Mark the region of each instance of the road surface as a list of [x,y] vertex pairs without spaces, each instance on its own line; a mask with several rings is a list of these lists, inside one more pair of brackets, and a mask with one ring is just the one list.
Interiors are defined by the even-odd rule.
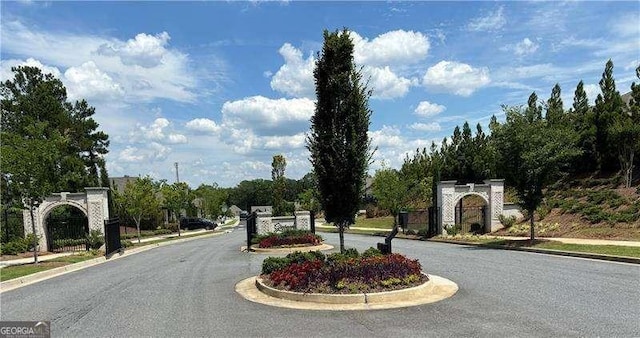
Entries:
[[[403,309],[343,312],[294,310],[267,306],[246,301],[234,291],[235,283],[259,273],[263,256],[238,251],[246,237],[242,226],[229,234],[161,247],[0,294],[0,316],[2,320],[51,320],[53,337],[188,337],[443,337],[454,336],[495,337],[499,336],[538,337],[575,336],[640,337],[640,266],[636,265],[436,243],[394,239],[393,250],[420,260],[426,272],[447,278],[457,283],[460,289],[452,298],[433,304]],[[346,245],[361,251],[384,239],[378,237],[346,235]],[[337,234],[322,233],[326,241],[337,247]]]

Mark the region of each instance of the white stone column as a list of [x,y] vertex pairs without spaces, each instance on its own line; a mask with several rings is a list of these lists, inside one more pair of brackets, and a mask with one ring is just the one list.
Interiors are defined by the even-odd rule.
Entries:
[[274,230],[271,217],[272,216],[270,212],[258,212],[257,215],[256,223],[257,231],[258,235],[263,235],[272,232],[274,232]]
[[89,228],[90,230],[97,230],[104,234],[104,221],[109,219],[108,200],[108,194],[109,188],[95,187],[88,187],[85,188],[87,199],[87,213]]
[[[38,236],[39,244],[39,251],[44,252],[48,251],[45,233],[44,232],[44,226],[40,216],[39,208],[36,208],[33,210],[36,234]],[[28,209],[23,209],[23,217],[24,231],[25,235],[33,233],[33,230],[31,222],[31,217],[30,213]]]
[[295,212],[296,220],[296,228],[302,230],[310,230],[310,212],[308,211],[297,211]]
[[489,233],[497,230],[501,228],[502,226],[499,220],[499,216],[503,213],[504,195],[504,179],[491,179],[489,180],[485,180],[485,183],[490,185],[489,202],[489,215],[486,216],[491,220],[488,225],[490,229],[486,229]]
[[454,202],[455,185],[456,181],[442,181],[437,184],[438,193],[437,194],[437,202],[440,209],[440,214],[438,228],[438,233],[441,234],[443,233],[443,227],[455,224],[455,207]]

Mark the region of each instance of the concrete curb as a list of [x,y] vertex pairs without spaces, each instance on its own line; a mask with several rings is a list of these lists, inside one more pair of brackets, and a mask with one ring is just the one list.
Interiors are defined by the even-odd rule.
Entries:
[[[334,247],[331,245],[322,243],[324,244],[313,246],[305,246],[286,248],[260,248],[255,244],[251,246],[252,253],[261,254],[287,254],[295,252],[325,251],[332,250]],[[240,251],[246,251],[246,246],[242,246]]]
[[108,259],[104,256],[44,271],[13,279],[6,281],[0,283],[0,293],[13,290],[21,287],[42,281],[65,274],[125,257],[152,249],[172,244],[181,243],[193,240],[214,237],[230,232],[228,231],[207,234],[180,239],[167,241],[159,243],[151,244],[127,250],[119,254],[114,254]]
[[640,258],[599,254],[575,252],[557,250],[521,247],[508,247],[504,246],[479,243],[473,243],[453,240],[435,239],[428,239],[426,241],[452,244],[463,245],[505,250],[520,251],[544,254],[556,255],[561,256],[583,258],[619,262],[635,264],[640,264]]
[[340,311],[355,310],[377,310],[399,308],[429,304],[443,300],[453,296],[458,290],[457,284],[447,279],[433,275],[428,275],[430,280],[423,285],[407,289],[376,293],[364,294],[342,295],[307,294],[277,290],[260,284],[257,276],[245,279],[236,284],[235,290],[243,297],[250,301],[266,305],[295,309]]

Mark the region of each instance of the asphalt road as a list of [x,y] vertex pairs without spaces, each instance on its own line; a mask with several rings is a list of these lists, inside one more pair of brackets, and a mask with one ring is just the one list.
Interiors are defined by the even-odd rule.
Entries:
[[[396,239],[393,243],[394,250],[420,260],[425,271],[453,280],[461,288],[452,298],[433,304],[403,309],[342,312],[293,310],[257,304],[245,300],[234,291],[234,285],[241,280],[259,273],[263,256],[239,252],[245,236],[243,227],[229,234],[161,247],[0,294],[0,320],[51,320],[53,337],[273,337],[442,337],[453,336],[490,337],[640,337],[640,266],[546,255]],[[383,238],[352,235],[346,235],[346,245],[363,250],[374,245]],[[329,243],[337,247],[337,234],[322,234]]]

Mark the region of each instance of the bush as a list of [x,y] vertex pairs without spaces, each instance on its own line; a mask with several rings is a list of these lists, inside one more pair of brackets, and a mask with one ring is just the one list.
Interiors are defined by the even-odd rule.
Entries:
[[[391,287],[404,282],[411,283],[422,280],[420,263],[416,260],[411,260],[399,254],[390,254],[371,257],[348,258],[342,261],[338,260],[330,263],[328,255],[327,261],[317,260],[306,261],[302,263],[293,263],[281,269],[275,270],[266,277],[273,285],[294,291],[326,290],[327,286],[331,290],[344,290],[352,293],[365,291],[377,287]],[[396,278],[400,282],[389,283],[391,278]]]
[[286,230],[281,233],[275,234],[269,234],[255,238],[252,242],[257,242],[260,248],[267,248],[283,246],[290,246],[303,244],[318,245],[322,242],[322,237],[305,230]]
[[269,257],[263,261],[262,268],[262,274],[269,274],[274,271],[282,269],[289,265],[293,263],[300,264],[309,261],[318,260],[323,261],[325,260],[325,256],[322,252],[318,251],[306,252],[301,252],[298,251],[291,253],[284,257]]
[[449,224],[448,226],[447,224],[445,228],[447,235],[452,236],[456,236],[461,230],[461,225]]
[[121,246],[124,248],[131,247],[134,245],[131,241],[127,240],[122,240],[121,242]]
[[26,252],[28,247],[26,242],[24,238],[19,238],[14,240],[0,246],[0,253],[3,255],[15,255],[21,253]]
[[158,235],[171,234],[172,232],[171,230],[167,229],[156,229],[158,230],[154,230],[153,233],[154,235]]
[[511,216],[507,217],[503,215],[499,215],[498,218],[501,224],[507,229],[514,225],[516,221],[516,217],[515,216]]
[[86,239],[88,244],[90,248],[96,250],[100,248],[104,243],[104,237],[100,231],[98,230],[91,230],[89,236],[88,234]]
[[381,256],[383,255],[381,251],[376,248],[370,247],[370,248],[366,250],[362,253],[361,257],[365,258],[372,257]]

